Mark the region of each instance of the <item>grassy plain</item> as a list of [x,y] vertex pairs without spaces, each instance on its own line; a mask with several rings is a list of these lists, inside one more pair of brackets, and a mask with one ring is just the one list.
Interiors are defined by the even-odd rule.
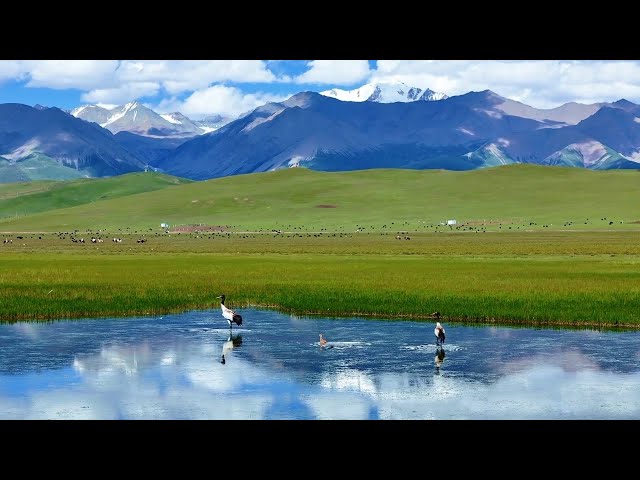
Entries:
[[[154,229],[164,222],[174,226],[194,224],[222,225],[236,231],[283,229],[294,231],[353,231],[362,227],[368,232],[405,230],[434,231],[439,224],[453,218],[470,228],[491,230],[554,229],[572,230],[595,229],[638,229],[640,220],[640,172],[635,170],[593,171],[575,168],[547,167],[519,164],[465,172],[437,170],[372,170],[327,173],[298,168],[179,184],[180,180],[155,173],[133,174],[107,179],[75,181],[44,195],[21,195],[18,200],[0,201],[0,231],[58,232],[71,229],[114,230],[130,227],[131,231]],[[141,191],[143,182],[164,185],[152,191]],[[126,191],[126,195],[114,195],[119,191]]]
[[[97,180],[0,186],[0,241],[11,238],[12,243],[0,243],[0,321],[157,314],[215,307],[215,296],[224,292],[231,307],[271,307],[298,314],[349,315],[420,319],[438,310],[446,321],[562,326],[640,327],[640,192],[637,171],[596,172],[577,169],[517,165],[470,172],[381,170],[356,172],[326,173],[296,169],[189,183],[152,173]],[[158,223],[167,221],[172,225],[204,224],[224,226],[224,232],[165,233]],[[449,218],[459,220],[455,228],[441,225]],[[90,243],[91,235],[105,239],[103,243]],[[21,213],[13,216],[19,198]],[[116,235],[123,243],[110,241]]]
[[215,307],[215,295],[226,293],[230,306],[240,308],[250,306],[274,307],[296,314],[353,315],[424,319],[437,310],[445,321],[485,322],[549,325],[640,326],[640,232],[534,232],[454,233],[413,233],[408,240],[397,240],[393,234],[310,235],[304,234],[215,234],[145,235],[146,243],[136,243],[140,235],[124,235],[122,243],[72,243],[53,234],[24,236],[0,247],[0,321],[39,319],[156,314]]

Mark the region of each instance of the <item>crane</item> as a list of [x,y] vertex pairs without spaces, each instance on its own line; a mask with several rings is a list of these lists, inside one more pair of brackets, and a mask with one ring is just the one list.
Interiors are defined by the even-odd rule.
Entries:
[[215,298],[220,298],[220,306],[222,315],[227,321],[231,330],[234,322],[237,326],[242,326],[242,315],[238,314],[233,310],[226,307],[225,302],[225,295],[220,295]]

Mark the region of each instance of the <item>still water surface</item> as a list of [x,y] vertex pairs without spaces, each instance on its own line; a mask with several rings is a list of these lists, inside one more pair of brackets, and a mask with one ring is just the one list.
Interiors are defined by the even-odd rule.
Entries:
[[[217,309],[158,317],[102,319],[0,325],[0,419],[546,419],[640,419],[640,332],[612,332],[492,327],[474,327],[446,324],[447,341],[442,352],[436,349],[433,323],[362,319],[299,318],[273,311],[243,309],[244,326],[234,328],[231,342],[227,324]],[[329,340],[329,348],[321,349],[318,342],[320,332]]]

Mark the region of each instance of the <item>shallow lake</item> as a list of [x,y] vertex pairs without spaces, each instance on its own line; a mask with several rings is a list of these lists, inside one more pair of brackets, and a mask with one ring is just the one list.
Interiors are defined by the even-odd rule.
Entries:
[[[445,324],[447,338],[443,350],[436,349],[433,322],[360,319],[301,318],[273,311],[243,309],[244,326],[233,328],[231,339],[226,321],[217,309],[173,315],[138,318],[88,319],[42,323],[0,324],[0,419],[468,419],[640,419],[640,332],[613,332],[473,326]],[[319,348],[319,333],[329,340],[328,348]]]

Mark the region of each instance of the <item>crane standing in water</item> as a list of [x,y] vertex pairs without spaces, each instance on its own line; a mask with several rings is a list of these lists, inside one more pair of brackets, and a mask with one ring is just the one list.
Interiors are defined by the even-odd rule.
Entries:
[[222,315],[227,321],[231,330],[234,322],[237,326],[242,326],[242,316],[238,314],[233,310],[226,307],[225,302],[225,295],[220,295],[215,298],[220,298],[220,306]]
[[443,345],[445,341],[445,330],[443,326],[442,326],[440,322],[437,322],[436,327],[434,331],[434,333],[436,337],[436,345]]

